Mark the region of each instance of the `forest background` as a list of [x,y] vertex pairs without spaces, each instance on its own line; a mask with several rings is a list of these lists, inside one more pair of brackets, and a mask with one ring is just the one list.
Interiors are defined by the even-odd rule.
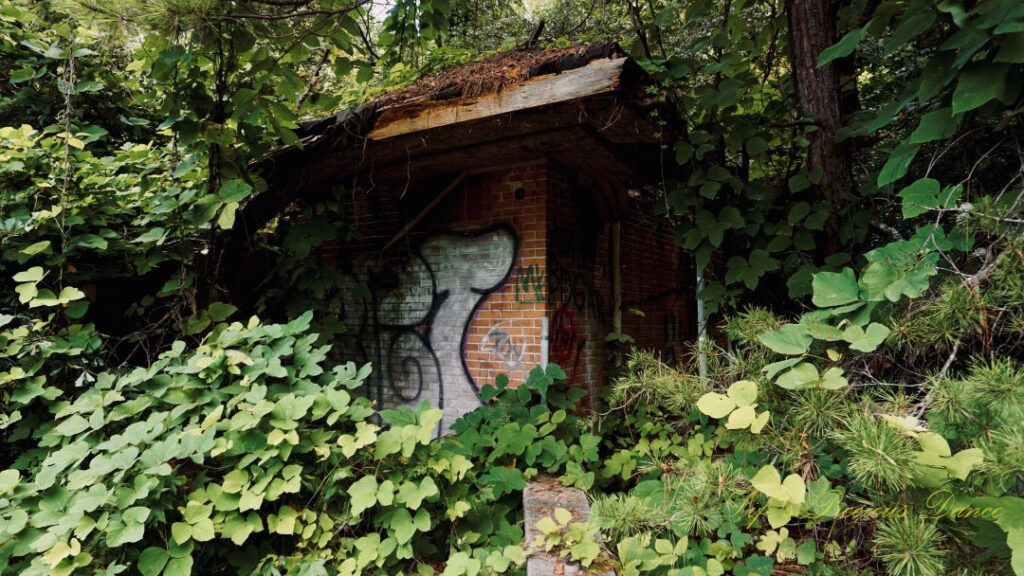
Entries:
[[[1024,399],[1021,337],[1024,330],[1021,220],[1024,156],[1019,142],[1024,80],[1024,5],[1015,0],[553,0],[546,2],[402,0],[383,6],[339,0],[3,0],[0,17],[0,574],[489,574],[522,572],[525,557],[520,496],[527,481],[545,472],[591,493],[594,514],[587,525],[554,514],[536,544],[592,567],[624,574],[1024,575]],[[230,301],[221,275],[246,205],[267,187],[253,165],[275,145],[298,145],[298,122],[326,116],[441,69],[494,53],[606,40],[619,41],[657,81],[653,94],[678,109],[686,130],[671,149],[682,175],[645,190],[707,280],[700,293],[718,334],[692,355],[708,359],[706,375],[694,365],[668,366],[646,353],[632,353],[598,414],[580,415],[554,364],[513,387],[501,378],[449,438],[432,439],[437,410],[385,410],[382,422],[357,390],[372,369],[331,356],[333,309],[317,305],[338,288],[309,255],[339,218],[336,201],[292,209],[251,237],[277,256],[270,295],[250,310]]]

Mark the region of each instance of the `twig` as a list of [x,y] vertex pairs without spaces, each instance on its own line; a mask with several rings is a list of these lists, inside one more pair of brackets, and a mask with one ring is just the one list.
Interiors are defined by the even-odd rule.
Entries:
[[230,14],[229,18],[262,20],[269,21],[273,21],[321,15],[324,16],[334,16],[347,13],[357,9],[366,2],[363,0],[353,5],[333,10],[309,10],[292,12],[284,14],[258,14],[252,13]]

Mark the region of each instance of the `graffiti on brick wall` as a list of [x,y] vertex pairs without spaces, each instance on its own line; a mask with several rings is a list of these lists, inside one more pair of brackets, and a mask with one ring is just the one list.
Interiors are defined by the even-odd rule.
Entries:
[[602,324],[606,321],[606,305],[604,297],[599,290],[595,288],[590,273],[585,269],[574,269],[562,266],[557,258],[551,258],[549,266],[550,277],[549,290],[549,300],[553,303],[560,306],[570,306],[590,319]]
[[548,301],[558,306],[570,306],[588,321],[592,320],[603,325],[607,320],[608,306],[604,296],[594,283],[596,271],[597,234],[598,226],[582,215],[576,215],[584,221],[574,225],[555,225],[548,230],[549,244],[552,248],[548,258]]
[[545,282],[543,270],[540,266],[534,264],[520,267],[516,275],[515,284],[515,293],[517,302],[522,303],[541,303],[545,302]]
[[522,360],[525,347],[517,343],[513,337],[508,333],[503,325],[505,322],[499,322],[490,328],[481,343],[480,350],[497,356],[508,370],[516,370],[520,365]]
[[574,311],[569,306],[560,306],[555,312],[552,317],[549,337],[551,345],[551,360],[560,365],[567,373],[570,385],[574,384],[579,372],[578,367],[586,341],[585,337],[581,334],[576,324]]
[[[351,262],[347,276],[347,300],[355,305],[341,320],[355,337],[359,350],[376,368],[372,394],[381,406],[404,404],[415,406],[424,401],[446,411],[438,432],[449,427],[459,416],[479,405],[478,386],[471,376],[462,352],[472,320],[479,306],[508,280],[516,257],[517,238],[511,227],[502,226],[470,234],[445,233],[430,237],[421,244],[418,251],[399,262],[390,259],[379,265],[373,257]],[[515,343],[498,337],[494,346],[510,360],[523,353]]]

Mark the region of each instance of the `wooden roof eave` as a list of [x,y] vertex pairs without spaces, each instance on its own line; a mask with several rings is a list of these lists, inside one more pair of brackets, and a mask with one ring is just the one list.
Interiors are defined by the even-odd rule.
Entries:
[[378,141],[432,129],[484,119],[586,98],[618,90],[626,58],[598,59],[583,67],[556,74],[542,75],[507,87],[501,91],[453,101],[419,100],[382,108],[373,128],[367,136],[371,140]]
[[475,167],[488,164],[501,165],[536,158],[553,158],[580,172],[593,174],[616,186],[625,185],[639,166],[633,166],[635,158],[648,157],[669,137],[650,115],[652,104],[642,90],[645,75],[629,57],[595,59],[584,67],[539,76],[506,87],[500,92],[448,101],[416,100],[385,107],[365,114],[355,111],[367,128],[354,134],[347,124],[337,123],[340,130],[315,133],[303,139],[304,149],[283,149],[266,159],[263,169],[272,189],[249,202],[244,211],[253,217],[253,226],[284,208],[290,202],[333,186],[366,187],[385,185],[409,187],[442,175],[460,172],[460,162]]

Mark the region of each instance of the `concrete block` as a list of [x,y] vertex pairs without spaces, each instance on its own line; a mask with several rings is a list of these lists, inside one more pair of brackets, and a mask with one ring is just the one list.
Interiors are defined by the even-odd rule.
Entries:
[[[576,488],[563,486],[556,478],[540,476],[525,487],[523,494],[525,534],[525,542],[528,548],[540,532],[535,525],[544,517],[553,516],[555,508],[563,508],[571,511],[574,521],[585,522],[589,519],[590,511],[589,503],[584,492]],[[556,555],[538,551],[531,553],[527,561],[526,576],[563,576],[580,575],[589,573],[577,563],[568,561]],[[601,576],[614,576],[612,571]]]

